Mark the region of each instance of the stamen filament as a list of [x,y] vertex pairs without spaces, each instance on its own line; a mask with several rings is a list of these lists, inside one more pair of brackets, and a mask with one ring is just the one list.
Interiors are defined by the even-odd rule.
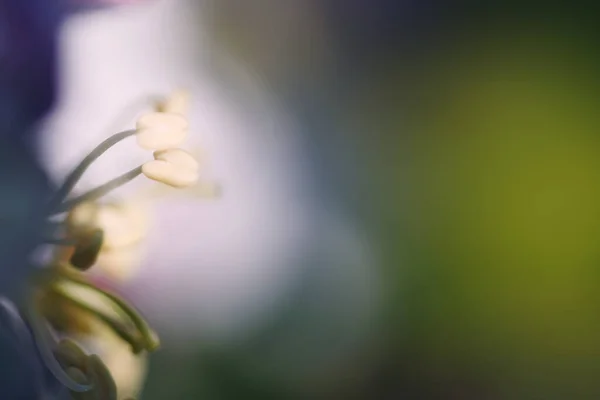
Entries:
[[87,155],[73,171],[68,175],[63,184],[57,191],[50,201],[49,206],[50,212],[53,212],[55,207],[59,206],[69,194],[91,164],[112,147],[123,140],[136,134],[136,130],[128,130],[113,135],[97,146],[91,153]]
[[111,191],[129,182],[142,174],[142,166],[138,166],[130,171],[84,194],[69,200],[65,201],[56,208],[55,213],[60,213],[65,212],[82,203],[87,202],[92,202],[97,200]]

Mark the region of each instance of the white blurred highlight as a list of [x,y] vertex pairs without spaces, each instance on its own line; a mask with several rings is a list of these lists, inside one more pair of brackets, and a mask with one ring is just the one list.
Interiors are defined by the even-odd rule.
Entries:
[[[275,107],[257,93],[252,94],[253,104],[240,104],[221,90],[204,66],[203,54],[209,50],[195,20],[191,1],[154,1],[144,6],[128,7],[74,17],[67,25],[63,36],[62,97],[56,112],[48,121],[41,152],[50,172],[58,181],[97,144],[113,132],[105,129],[115,127],[114,118],[135,101],[146,95],[167,95],[174,89],[184,87],[191,92],[190,120],[191,128],[189,142],[191,147],[201,146],[208,157],[206,175],[224,187],[224,197],[215,201],[168,199],[154,201],[155,219],[146,248],[144,264],[130,289],[134,295],[134,301],[156,321],[173,333],[200,329],[222,333],[236,329],[254,313],[259,313],[284,291],[294,273],[289,260],[297,254],[306,238],[310,222],[301,167],[302,163],[289,126]],[[152,154],[136,147],[134,140],[127,140],[105,154],[85,175],[77,190],[90,189],[152,158]],[[139,177],[134,184],[116,194],[125,199],[147,182]],[[118,124],[117,129],[129,129],[139,112]]]

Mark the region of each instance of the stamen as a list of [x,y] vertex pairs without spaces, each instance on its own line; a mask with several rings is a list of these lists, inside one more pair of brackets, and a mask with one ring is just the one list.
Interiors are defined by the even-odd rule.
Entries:
[[50,201],[49,206],[50,212],[53,212],[55,207],[58,207],[69,194],[91,164],[109,149],[118,143],[127,138],[135,135],[137,131],[135,129],[121,132],[110,137],[95,148],[89,155],[85,157],[75,169],[68,175],[63,184],[57,191]]
[[82,203],[87,202],[94,202],[111,191],[127,183],[139,176],[142,172],[142,166],[139,166],[124,174],[84,194],[70,200],[65,201],[56,208],[55,213],[60,213],[65,212]]

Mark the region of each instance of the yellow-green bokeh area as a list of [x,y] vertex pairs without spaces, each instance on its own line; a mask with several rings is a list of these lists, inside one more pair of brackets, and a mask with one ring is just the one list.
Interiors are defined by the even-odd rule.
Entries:
[[417,119],[411,149],[414,155],[412,203],[407,227],[415,245],[412,251],[412,286],[410,295],[412,347],[426,367],[443,373],[450,379],[453,374],[467,374],[490,382],[510,397],[537,398],[542,392],[550,398],[597,398],[600,394],[600,306],[600,122],[598,111],[598,77],[600,64],[581,38],[527,28],[497,35],[487,35],[451,49],[434,68],[427,90],[432,100],[423,114]]

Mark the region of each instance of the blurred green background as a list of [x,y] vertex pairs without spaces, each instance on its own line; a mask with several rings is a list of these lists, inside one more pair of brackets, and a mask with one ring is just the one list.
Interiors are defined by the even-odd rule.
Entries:
[[[324,214],[332,210],[350,217],[368,239],[373,258],[369,267],[380,280],[373,288],[382,301],[353,319],[352,290],[333,308],[327,295],[349,273],[344,264],[326,265],[331,258],[308,254],[299,262],[308,270],[269,318],[232,345],[199,339],[184,350],[170,350],[168,335],[163,350],[153,357],[144,399],[464,399],[600,399],[600,272],[600,141],[597,109],[600,78],[597,25],[592,9],[562,8],[528,2],[487,2],[333,1],[221,0],[197,2],[198,23],[208,30],[214,53],[227,52],[243,68],[253,72],[300,127],[299,136],[320,196],[315,201]],[[214,65],[223,85],[234,85],[216,60]]]

